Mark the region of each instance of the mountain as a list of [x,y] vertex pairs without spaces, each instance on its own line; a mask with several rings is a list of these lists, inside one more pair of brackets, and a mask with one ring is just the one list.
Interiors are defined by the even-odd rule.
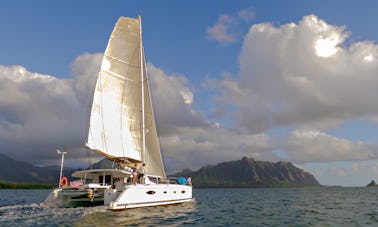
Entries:
[[[41,167],[35,166],[29,163],[15,160],[3,154],[0,154],[0,181],[12,182],[16,183],[47,184],[58,184],[59,175],[60,171],[60,166],[49,166]],[[73,169],[65,168],[64,173],[67,177],[72,175]]]
[[240,160],[220,163],[214,166],[207,166],[202,168],[197,171],[192,171],[187,169],[179,173],[172,175],[173,177],[184,176],[191,176],[194,187],[199,188],[213,188],[236,187],[283,187],[306,186],[320,186],[319,182],[310,174],[296,167],[289,162],[276,162],[278,163],[257,161],[251,158],[244,157]]
[[[195,171],[187,169],[171,176],[175,177],[182,176],[191,176],[193,184],[196,188],[205,187],[211,188],[230,187],[279,187],[302,186],[319,186],[318,181],[310,174],[296,167],[289,162],[276,162],[278,163],[257,161],[251,158],[244,157],[240,160],[220,163],[214,166],[207,166]],[[57,184],[60,170],[60,166],[52,166],[38,167],[28,163],[14,160],[0,153],[0,181],[19,183],[44,184]],[[113,164],[111,161],[104,159],[92,165],[92,168],[111,168]],[[64,175],[70,179],[72,173],[77,170],[64,167]]]
[[112,161],[109,160],[105,158],[89,166],[88,169],[106,169],[115,168],[113,167],[117,165]]

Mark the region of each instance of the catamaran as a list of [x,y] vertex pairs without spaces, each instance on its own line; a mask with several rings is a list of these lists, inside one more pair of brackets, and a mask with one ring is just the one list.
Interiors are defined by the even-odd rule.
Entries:
[[[86,147],[102,155],[117,164],[115,169],[92,169],[77,171],[71,176],[81,178],[68,184],[68,180],[63,178],[59,188],[55,189],[48,198],[55,201],[59,206],[66,207],[86,205],[104,205],[111,210],[189,202],[192,198],[192,186],[184,181],[170,182],[166,175],[162,159],[152,104],[145,55],[143,46],[141,17],[136,18],[120,17],[114,28],[105,51],[94,92],[91,112],[89,118],[89,126]],[[135,169],[141,169],[140,179],[136,180]]]

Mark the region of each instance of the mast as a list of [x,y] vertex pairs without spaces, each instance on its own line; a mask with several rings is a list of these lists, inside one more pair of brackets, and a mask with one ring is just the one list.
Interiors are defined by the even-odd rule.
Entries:
[[61,184],[62,176],[63,169],[64,157],[67,152],[61,152],[58,148],[57,151],[56,149],[57,153],[62,155],[61,164],[60,175],[59,182],[58,186],[59,184],[59,188],[61,188]]
[[142,33],[142,29],[141,16],[138,16],[140,29],[139,28],[140,34],[140,56],[140,60],[141,80],[141,89],[142,113],[142,145],[143,143],[142,150],[142,162],[145,163],[146,144],[145,139],[145,111],[144,84],[145,77],[144,74],[144,65],[143,50]]
[[133,163],[138,163],[142,162],[146,164],[146,174],[165,178],[165,173],[159,143],[154,115],[145,56],[145,51],[143,47],[141,16],[135,18],[120,17],[115,25],[110,37],[102,62],[94,93],[87,140],[88,147],[94,151],[114,161],[123,161]]

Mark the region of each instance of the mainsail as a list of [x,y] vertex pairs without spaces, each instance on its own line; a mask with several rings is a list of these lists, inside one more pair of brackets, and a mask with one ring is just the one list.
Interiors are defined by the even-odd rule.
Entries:
[[140,16],[138,19],[121,17],[117,22],[112,33],[102,61],[101,69],[98,76],[93,99],[87,143],[88,147],[112,160],[119,161],[126,160],[133,163],[142,162],[146,163],[146,174],[162,177],[166,177],[162,161],[150,94],[148,79],[141,34],[141,21]]

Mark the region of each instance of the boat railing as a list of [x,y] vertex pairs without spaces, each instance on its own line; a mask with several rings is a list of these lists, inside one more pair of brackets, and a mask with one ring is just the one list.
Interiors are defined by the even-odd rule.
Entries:
[[187,177],[167,177],[166,182],[167,180],[167,184],[175,184],[186,185],[190,185],[191,187],[191,181],[190,177],[186,178]]
[[[156,176],[155,176],[148,175],[144,177],[147,177],[150,182],[157,184],[166,183],[167,185],[172,184],[179,184],[190,185],[188,178],[183,177],[169,177],[163,178]],[[186,179],[184,181],[180,181],[180,178],[182,179],[182,178]]]
[[178,178],[176,177],[167,177],[166,180],[167,184],[178,184],[177,181]]

